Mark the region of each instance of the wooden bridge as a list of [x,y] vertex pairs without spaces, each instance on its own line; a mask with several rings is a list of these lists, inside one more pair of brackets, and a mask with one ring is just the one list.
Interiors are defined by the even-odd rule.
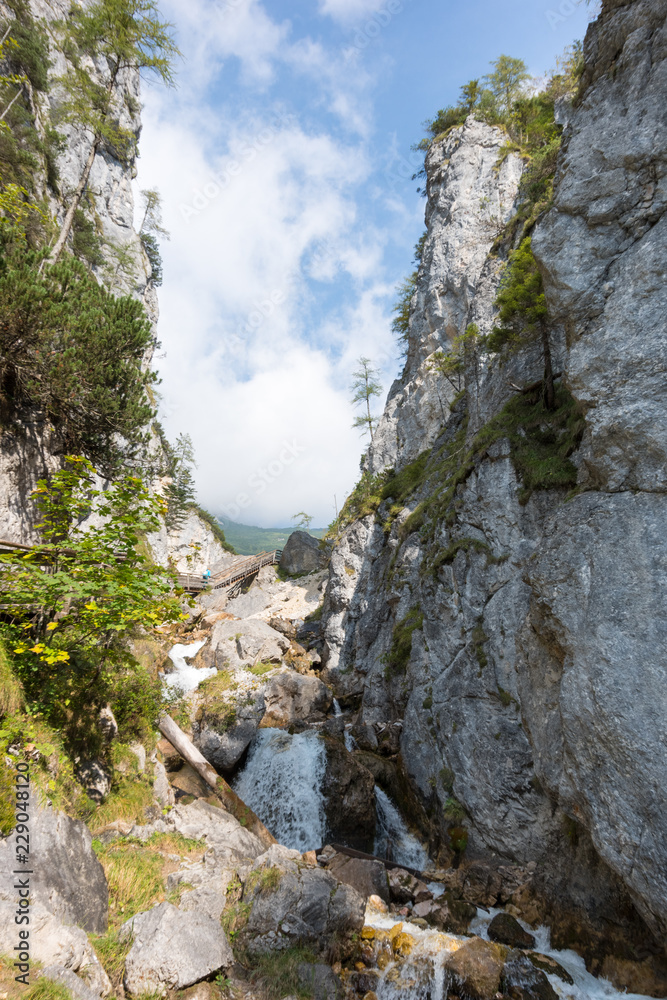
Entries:
[[198,592],[209,587],[213,590],[231,588],[242,583],[258,573],[261,568],[279,563],[282,553],[282,549],[277,549],[270,552],[262,552],[235,563],[222,572],[205,580],[201,574],[179,574],[178,579],[179,586],[189,592]]
[[[222,572],[204,580],[203,574],[178,574],[178,586],[187,592],[194,593],[210,588],[214,590],[231,588],[240,585],[246,580],[257,574],[261,568],[279,563],[282,553],[282,549],[277,549],[270,552],[261,552],[255,555],[236,562]],[[0,553],[39,551],[40,547],[18,543],[0,539]],[[71,550],[61,550],[67,553]]]

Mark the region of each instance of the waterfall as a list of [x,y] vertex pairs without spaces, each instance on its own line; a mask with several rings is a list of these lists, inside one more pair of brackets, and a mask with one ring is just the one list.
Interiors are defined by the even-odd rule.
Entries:
[[197,668],[188,664],[185,658],[193,658],[205,644],[205,640],[186,645],[182,644],[174,645],[168,655],[174,666],[174,671],[164,676],[163,683],[166,692],[172,695],[179,693],[185,694],[196,689],[202,681],[216,673],[216,668]]
[[246,764],[234,782],[234,788],[241,798],[257,815],[282,845],[304,852],[323,846],[325,835],[325,819],[324,802],[321,787],[324,779],[326,764],[325,748],[317,733],[311,731],[293,735],[281,730],[267,728],[260,731],[251,746]]
[[408,829],[397,807],[383,790],[376,785],[377,830],[374,851],[375,855],[423,872],[428,864],[428,853],[421,843]]

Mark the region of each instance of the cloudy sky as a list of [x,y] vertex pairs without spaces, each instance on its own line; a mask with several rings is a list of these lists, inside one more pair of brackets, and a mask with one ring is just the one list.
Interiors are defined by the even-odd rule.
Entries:
[[197,483],[203,506],[247,524],[284,527],[297,510],[312,514],[316,525],[326,525],[356,481],[365,440],[351,427],[350,374],[361,354],[372,358],[381,370],[385,393],[400,368],[390,328],[396,286],[412,269],[412,250],[423,230],[423,203],[411,178],[420,161],[409,148],[424,135],[420,123],[457,98],[460,85],[489,71],[489,62],[503,52],[524,59],[535,76],[549,70],[564,47],[584,34],[590,11],[575,0],[267,0],[161,0],[162,15],[173,23],[183,59],[178,66],[178,88],[169,91],[147,81],[137,188],[159,188],[171,241],[162,244],[165,276],[160,295],[161,418],[171,439],[184,430],[192,436],[198,460]]

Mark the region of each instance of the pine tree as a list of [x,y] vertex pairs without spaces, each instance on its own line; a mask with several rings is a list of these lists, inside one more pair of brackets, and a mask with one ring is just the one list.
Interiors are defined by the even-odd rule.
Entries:
[[380,373],[378,369],[374,368],[369,358],[362,357],[358,359],[359,368],[352,374],[353,380],[350,389],[354,393],[352,401],[353,405],[365,404],[366,414],[356,418],[352,427],[360,427],[369,433],[372,442],[377,419],[371,415],[370,406],[371,397],[382,395],[382,387],[378,379]]
[[[103,142],[109,144],[122,156],[127,156],[133,147],[134,135],[119,124],[115,102],[115,87],[122,71],[131,68],[153,71],[166,85],[173,85],[172,63],[178,51],[170,32],[172,25],[160,20],[156,0],[95,0],[88,6],[75,5],[68,20],[59,25],[62,46],[71,63],[68,73],[59,80],[65,92],[65,99],[59,109],[59,121],[87,130],[92,137],[91,148],[56,242],[51,253],[51,260],[56,262],[64,248],[88,181],[98,149]],[[97,82],[83,61],[85,55],[96,61],[105,60],[109,71],[108,82],[104,85]]]

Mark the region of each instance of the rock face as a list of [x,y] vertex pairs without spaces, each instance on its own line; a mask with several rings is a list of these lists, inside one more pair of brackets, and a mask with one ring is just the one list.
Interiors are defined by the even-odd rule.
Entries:
[[[323,789],[325,804],[327,839],[334,842],[343,843],[347,846],[372,853],[376,827],[375,780],[372,774],[347,750],[342,742],[335,738],[325,737],[326,767]],[[372,890],[384,898],[386,893]]]
[[[365,901],[351,886],[340,883],[330,874],[321,869],[303,866],[298,853],[276,846],[257,860],[256,866],[259,876],[255,882],[249,880],[243,900],[251,905],[251,911],[244,933],[244,938],[249,951],[254,953],[299,945],[306,945],[323,952],[335,937],[342,941],[350,935],[360,931],[364,923]],[[276,876],[270,881],[261,879],[261,871],[276,869]]]
[[[108,889],[104,871],[92,848],[92,837],[86,825],[50,808],[40,808],[33,804],[30,834],[35,856],[34,873],[31,877],[31,900],[42,905],[63,923],[75,925],[93,933],[103,933],[107,929],[108,909]],[[14,840],[12,836],[0,841],[0,899],[13,900],[12,873],[15,863]]]
[[295,531],[290,535],[282,553],[280,561],[280,568],[290,575],[300,575],[314,572],[322,568],[324,561],[318,540],[304,531]]
[[[480,449],[430,522],[421,508],[443,485],[415,474],[416,488],[398,513],[387,501],[374,516],[348,525],[333,552],[322,622],[328,678],[339,693],[361,698],[360,728],[399,719],[401,759],[446,861],[467,845],[468,856],[537,864],[530,893],[517,893],[515,907],[534,906],[553,925],[553,941],[578,947],[591,962],[620,949],[636,962],[662,951],[667,927],[667,751],[660,721],[667,713],[667,620],[663,601],[667,507],[665,492],[667,429],[663,402],[667,171],[667,42],[664,4],[657,0],[607,1],[586,37],[582,96],[570,111],[555,179],[554,204],[533,230],[533,247],[544,278],[554,365],[583,419],[583,438],[573,457],[580,493],[567,501],[564,489],[523,490],[507,437]],[[512,397],[510,384],[527,385],[542,377],[540,351],[530,342],[498,360],[467,361],[463,399],[436,382],[425,366],[430,355],[475,322],[482,334],[490,332],[502,259],[488,255],[501,221],[511,216],[522,166],[511,155],[493,172],[503,135],[471,119],[432,147],[427,159],[428,233],[412,306],[406,371],[391,393],[366,464],[372,474],[411,463],[427,448],[430,463],[462,454]],[[392,654],[408,623],[407,658],[392,662]]]
[[311,721],[321,721],[332,706],[332,694],[319,678],[312,676],[304,676],[290,671],[280,673],[267,684],[264,694],[266,713],[261,723],[265,726],[285,726],[293,723]]
[[183,912],[165,901],[149,911],[139,914],[123,925],[119,933],[121,940],[132,938],[132,945],[125,962],[124,987],[131,995],[136,996],[162,991],[166,988],[182,989],[221,969],[229,968],[234,962],[233,953],[219,922],[206,915],[195,912]]

